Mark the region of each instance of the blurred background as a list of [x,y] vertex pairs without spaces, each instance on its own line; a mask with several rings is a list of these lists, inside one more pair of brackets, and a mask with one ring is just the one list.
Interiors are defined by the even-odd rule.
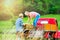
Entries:
[[[35,11],[41,14],[41,18],[56,18],[58,22],[58,28],[60,31],[60,0],[0,0],[0,40],[15,40],[16,35],[15,37],[15,30],[16,32],[15,27],[15,22],[18,17],[18,16],[20,13],[24,13],[26,11]],[[28,17],[24,16],[24,19],[23,19],[26,24],[26,22],[27,18]]]

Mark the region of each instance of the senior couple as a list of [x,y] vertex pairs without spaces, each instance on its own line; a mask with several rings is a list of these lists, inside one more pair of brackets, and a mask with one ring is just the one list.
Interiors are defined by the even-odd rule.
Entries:
[[[23,22],[22,18],[23,20],[23,14],[21,13],[20,12],[19,17],[16,21],[15,26],[16,24],[16,40],[18,40],[18,36],[20,39],[21,40],[25,40],[23,34],[24,36],[23,29],[23,24],[24,26]],[[36,18],[33,20],[33,24],[34,28],[36,28],[36,24],[39,18],[40,18],[40,14],[36,12],[31,12],[25,11],[25,13],[24,13],[28,18],[28,22],[29,22],[33,19],[31,18]],[[22,38],[22,36],[23,36],[23,37]]]

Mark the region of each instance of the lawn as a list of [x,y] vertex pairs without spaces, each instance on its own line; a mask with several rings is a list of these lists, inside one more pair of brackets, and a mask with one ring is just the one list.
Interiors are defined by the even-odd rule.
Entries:
[[[0,40],[15,40],[15,34],[13,32],[17,31],[15,29],[15,25],[12,25],[12,23],[9,19],[9,21],[0,21]],[[41,18],[56,18],[58,22],[58,28],[60,31],[60,15],[55,15],[52,14],[48,15],[41,15],[40,19]],[[27,21],[27,17],[26,17],[23,19],[24,23],[28,22]],[[32,20],[31,23],[33,22]]]

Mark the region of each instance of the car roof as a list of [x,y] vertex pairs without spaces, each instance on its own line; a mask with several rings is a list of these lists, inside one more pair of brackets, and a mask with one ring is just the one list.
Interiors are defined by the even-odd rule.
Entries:
[[49,25],[50,24],[56,24],[56,18],[39,18],[37,22],[38,23],[42,21],[47,21]]

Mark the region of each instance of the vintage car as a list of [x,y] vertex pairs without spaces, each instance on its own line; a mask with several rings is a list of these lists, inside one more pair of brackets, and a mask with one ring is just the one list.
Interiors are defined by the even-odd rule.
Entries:
[[37,22],[37,28],[41,26],[43,26],[45,32],[46,31],[57,31],[58,29],[58,24],[56,19],[52,18],[40,18]]
[[[48,38],[52,38],[52,40],[58,40],[60,37],[60,31],[58,31],[58,23],[56,19],[54,18],[39,18],[37,22],[36,29],[36,31],[39,27],[43,27],[42,28],[44,31],[44,38],[48,39]],[[35,28],[34,27],[32,24],[25,24],[25,27],[24,27],[27,31],[24,32],[27,37],[30,33],[29,32],[29,31]],[[45,40],[46,39],[44,39],[44,40]]]
[[[54,18],[39,18],[37,22],[37,26],[36,29],[40,27],[43,27],[44,33],[45,31],[44,36],[46,38],[50,38],[50,37],[54,39],[57,38],[54,36],[56,36],[58,29],[58,23],[56,19]],[[50,35],[50,36],[49,37],[49,35]]]

